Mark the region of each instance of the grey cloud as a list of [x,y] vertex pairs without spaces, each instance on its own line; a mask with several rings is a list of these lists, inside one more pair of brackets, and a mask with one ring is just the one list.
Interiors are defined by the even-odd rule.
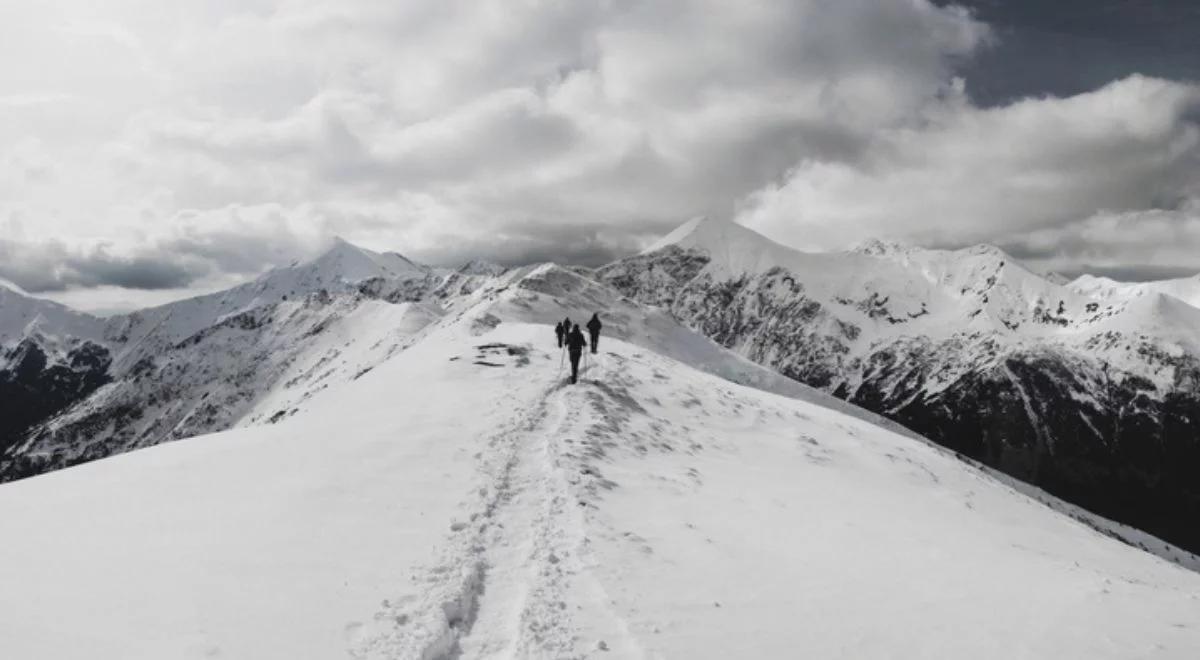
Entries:
[[146,254],[127,256],[113,254],[103,246],[82,250],[73,250],[60,242],[19,243],[11,240],[0,240],[0,275],[31,292],[60,291],[75,287],[90,287],[107,285],[141,289],[166,289],[186,286],[205,273],[206,269],[198,265],[180,261],[170,255],[158,255]]
[[298,210],[269,206],[249,208],[233,207],[206,212],[185,212],[172,219],[172,232],[117,248],[107,243],[0,239],[0,276],[16,283],[31,292],[57,291],[93,287],[157,290],[186,288],[206,283],[213,278],[224,279],[231,275],[252,276],[270,268],[313,256],[328,243],[336,228],[320,214],[307,216]]
[[1098,266],[1085,263],[1073,268],[1066,269],[1058,272],[1069,279],[1073,279],[1084,274],[1106,277],[1119,281],[1130,282],[1140,282],[1191,277],[1200,272],[1200,265],[1193,267],[1165,266],[1150,264],[1134,264],[1122,266]]
[[1012,255],[1037,269],[1075,275],[1087,273],[1137,281],[1195,275],[1200,269],[1200,205],[1191,203],[1179,209],[1102,213],[1077,221],[1002,239],[998,243]]
[[623,232],[614,232],[602,225],[578,226],[564,226],[560,224],[530,223],[509,227],[503,235],[491,237],[445,235],[439,239],[435,248],[416,252],[412,256],[426,263],[454,267],[476,258],[482,258],[508,267],[544,262],[550,262],[597,267],[636,252],[642,245],[638,239]]
[[[292,112],[277,118],[216,117],[150,125],[161,153],[148,161],[147,171],[183,203],[203,207],[275,201],[288,205],[354,193],[384,200],[396,191],[432,195],[487,233],[546,208],[556,211],[538,218],[571,224],[604,222],[633,234],[644,219],[732,214],[738,199],[785,175],[798,158],[857,159],[878,125],[900,120],[943,87],[953,58],[970,53],[986,36],[986,28],[957,10],[939,10],[924,2],[850,0],[846,2],[756,3],[744,6],[697,2],[623,3],[520,10],[504,24],[476,23],[481,12],[460,13],[452,2],[434,12],[405,7],[365,24],[350,10],[308,23],[307,31],[351,29],[392,44],[403,44],[399,59],[380,53],[368,74],[375,84],[381,63],[399,61],[427,45],[410,64],[439,67],[429,85],[428,108],[415,114],[402,81],[396,88],[355,85],[323,91]],[[196,154],[206,166],[196,177]]]
[[1000,241],[1011,234],[1067,225],[1102,211],[1119,212],[1159,209],[1164,202],[1181,208],[1200,191],[1200,128],[1191,119],[1200,103],[1200,86],[1134,76],[1076,98],[1028,100],[1003,108],[979,109],[961,98],[944,107],[924,125],[881,132],[863,163],[806,161],[791,172],[786,183],[759,192],[743,212],[746,223],[786,241],[818,248],[835,248],[880,236],[946,244]]
[[954,4],[967,6],[996,29],[996,44],[969,63],[965,71],[974,99],[987,106],[1003,104],[1023,97],[1047,95],[1067,96],[1081,93],[1135,73],[1179,80],[1200,80],[1200,41],[1194,37],[1200,30],[1200,14],[1191,0],[1054,0],[954,0]]
[[[117,17],[138,45],[140,67],[107,70],[104,58],[85,60],[100,73],[53,71],[46,82],[83,105],[89,124],[73,127],[70,140],[45,139],[45,164],[55,175],[35,187],[14,173],[11,217],[54,218],[57,226],[20,244],[65,235],[62,251],[19,261],[24,280],[50,288],[120,282],[127,286],[191,285],[217,275],[245,276],[310,255],[332,235],[449,266],[479,255],[508,264],[544,260],[597,264],[624,255],[691,216],[736,216],[777,239],[804,248],[841,247],[875,235],[943,245],[998,242],[1036,262],[1068,268],[1156,263],[1155,245],[1135,238],[1146,221],[1181,245],[1193,245],[1162,219],[1131,216],[1122,223],[1082,222],[1104,212],[1186,211],[1200,192],[1200,91],[1185,84],[1134,76],[1074,98],[1040,97],[1014,104],[975,99],[977,61],[1012,52],[1012,26],[1027,29],[1032,3],[966,0],[997,32],[956,5],[915,0],[798,0],[794,2],[686,0],[514,4],[505,0],[456,0],[368,3],[330,0],[251,9],[185,0],[172,12],[147,6],[146,15]],[[69,240],[84,227],[114,245],[107,252]],[[42,53],[61,48],[52,29],[27,47]],[[21,132],[63,135],[62,117]],[[0,62],[0,97],[7,81],[28,73]],[[164,15],[181,11],[190,32],[177,35]],[[1187,254],[1171,252],[1170,266],[1183,267]],[[102,91],[82,77],[116,82]],[[9,129],[0,121],[0,150]]]

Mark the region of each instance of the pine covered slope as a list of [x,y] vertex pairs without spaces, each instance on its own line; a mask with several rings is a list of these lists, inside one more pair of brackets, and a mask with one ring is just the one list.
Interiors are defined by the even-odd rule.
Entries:
[[1053,283],[1033,273],[997,249],[985,245],[958,251],[928,250],[876,242],[843,254],[806,254],[778,245],[747,229],[728,222],[705,220],[690,222],[642,254],[605,267],[596,276],[633,299],[661,307],[677,319],[745,357],[890,418],[946,446],[1109,517],[1140,527],[1194,550],[1200,549],[1200,530],[1190,523],[1200,514],[1200,436],[1200,310],[1162,291],[1181,292],[1182,286],[1139,286],[1135,292]]
[[[1200,576],[1107,537],[1041,504],[936,446],[881,427],[866,412],[821,406],[827,397],[733,355],[660,313],[636,314],[637,305],[578,272],[546,266],[507,276],[430,325],[408,346],[357,379],[332,386],[295,405],[298,412],[274,424],[191,438],[1,486],[0,637],[11,656],[99,660],[122,658],[549,658],[910,657],[935,658],[1193,658],[1200,642]],[[580,386],[566,386],[550,326],[524,320],[584,316],[597,302],[613,306],[612,332],[636,343],[605,337]],[[722,380],[692,365],[791,394],[781,396]],[[685,362],[657,352],[660,346],[678,352]]]

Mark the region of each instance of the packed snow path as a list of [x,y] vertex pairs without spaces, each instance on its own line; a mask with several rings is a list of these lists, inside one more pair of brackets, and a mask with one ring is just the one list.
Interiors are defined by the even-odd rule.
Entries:
[[578,386],[568,386],[548,326],[506,323],[487,331],[466,319],[432,331],[416,345],[339,390],[332,389],[280,424],[184,440],[1,487],[0,630],[6,657],[73,659],[182,658],[263,659],[600,658],[1167,658],[1194,659],[1200,646],[1200,576],[1113,540],[1026,497],[937,449],[840,411],[731,384],[640,347],[609,339]]
[[[387,603],[370,626],[352,626],[355,656],[367,658],[577,658],[578,631],[569,602],[581,610],[585,604],[608,636],[596,644],[629,657],[644,657],[624,622],[608,607],[608,597],[587,569],[585,523],[581,508],[589,505],[588,491],[574,488],[592,471],[568,448],[579,443],[580,410],[595,412],[593,402],[568,381],[569,366],[560,367],[531,409],[518,410],[477,456],[483,483],[477,489],[465,521],[454,520],[439,562],[417,579],[417,592]],[[482,350],[527,356],[528,347],[485,344]],[[601,377],[600,356],[589,356],[590,374]],[[534,350],[541,359],[553,364],[553,356]],[[513,395],[504,397],[506,405],[517,404]]]

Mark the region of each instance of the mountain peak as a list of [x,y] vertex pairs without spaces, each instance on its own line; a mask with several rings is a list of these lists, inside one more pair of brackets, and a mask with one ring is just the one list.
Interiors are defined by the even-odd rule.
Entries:
[[488,260],[476,258],[469,261],[457,269],[457,273],[470,276],[474,275],[493,276],[501,274],[507,270],[506,268]]
[[1007,260],[1012,260],[1011,256],[1001,248],[990,244],[981,243],[963,249],[960,251],[971,255],[984,256],[990,256]]
[[73,337],[95,339],[101,336],[104,322],[99,318],[87,313],[77,311],[60,303],[34,296],[8,280],[0,279],[0,345],[35,332],[50,336]]
[[855,247],[852,252],[871,256],[882,256],[907,252],[912,250],[913,246],[896,240],[873,238],[867,240]]
[[340,236],[334,236],[331,241],[328,248],[317,257],[314,261],[319,261],[324,259],[341,258],[351,257],[350,258],[369,257],[370,251],[360,247],[348,241]]
[[641,254],[649,254],[673,245],[678,245],[682,247],[692,247],[706,227],[720,221],[703,216],[699,216],[685,222],[641,252]]
[[785,249],[789,249],[775,243],[768,238],[730,219],[706,217],[702,216],[687,221],[640,253],[649,254],[673,245],[683,248],[696,248],[712,252],[727,250],[731,244],[763,246],[772,245]]
[[673,246],[686,250],[696,250],[708,254],[712,260],[710,265],[730,274],[753,272],[761,272],[776,266],[794,267],[815,256],[780,244],[757,232],[731,220],[702,217],[688,221],[641,253],[645,255]]
[[318,271],[323,276],[343,279],[347,281],[357,281],[380,276],[402,276],[422,274],[427,270],[403,256],[394,252],[381,253],[366,249],[352,243],[339,236],[335,236],[330,247],[320,256],[310,262],[298,266],[302,269]]

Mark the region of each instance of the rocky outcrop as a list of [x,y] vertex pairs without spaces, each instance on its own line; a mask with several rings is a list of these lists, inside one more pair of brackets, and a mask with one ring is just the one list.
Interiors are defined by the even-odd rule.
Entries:
[[0,455],[21,441],[35,425],[85,398],[110,381],[109,370],[112,360],[108,349],[91,342],[82,342],[61,355],[55,355],[35,338],[29,336],[7,350],[0,349]]

